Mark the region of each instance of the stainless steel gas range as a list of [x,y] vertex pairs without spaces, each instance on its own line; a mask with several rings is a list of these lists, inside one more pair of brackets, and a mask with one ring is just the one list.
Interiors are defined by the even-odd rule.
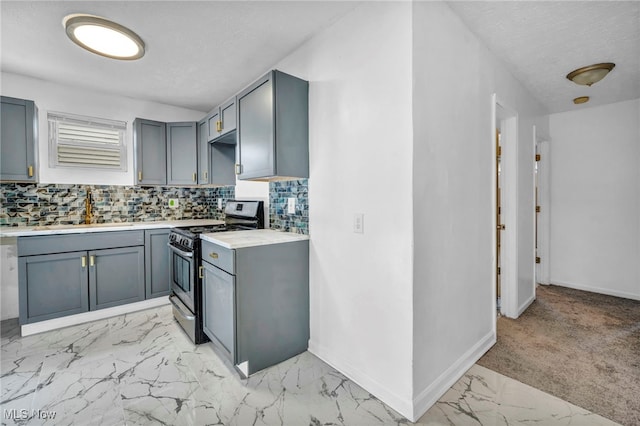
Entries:
[[225,209],[225,224],[200,227],[173,228],[169,235],[171,290],[170,301],[173,306],[174,317],[194,343],[199,344],[209,340],[202,330],[202,275],[200,234],[205,233],[229,231],[247,231],[264,228],[264,206],[262,201],[248,201],[228,200]]

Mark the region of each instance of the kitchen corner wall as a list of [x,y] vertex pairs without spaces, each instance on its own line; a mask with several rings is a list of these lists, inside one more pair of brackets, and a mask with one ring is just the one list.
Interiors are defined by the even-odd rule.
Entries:
[[[191,219],[223,219],[224,215],[223,211],[226,200],[235,198],[235,187],[195,187],[191,188],[85,185],[13,183],[2,183],[0,187],[0,226],[27,226],[84,223],[85,203],[88,187],[92,194],[93,223],[130,222],[140,222]],[[174,209],[169,208],[169,198],[179,198],[179,207]],[[223,200],[222,209],[217,208],[218,198]]]
[[[274,182],[269,182],[269,216],[270,228],[272,229],[309,235],[309,226],[308,179]],[[288,214],[288,198],[296,198],[296,210],[294,214]]]

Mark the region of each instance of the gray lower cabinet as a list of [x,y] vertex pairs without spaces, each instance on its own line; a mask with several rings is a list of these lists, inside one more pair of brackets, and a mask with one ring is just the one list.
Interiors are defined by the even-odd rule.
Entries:
[[309,246],[308,241],[302,241],[234,249],[228,249],[203,240],[202,245],[202,255],[204,271],[203,286],[203,330],[212,341],[242,373],[247,376],[280,362],[307,350],[309,337]]
[[91,233],[24,237],[18,237],[19,324],[25,324],[145,300],[145,251],[143,231],[112,231]]
[[167,155],[167,185],[194,185],[198,183],[197,133],[196,129],[197,124],[194,122],[181,122],[177,123],[167,123],[166,131],[167,131],[166,145]]
[[91,311],[145,300],[144,253],[144,246],[131,247],[98,250],[88,252],[89,258],[89,305]]
[[33,101],[1,96],[0,137],[0,181],[36,181],[35,164],[35,135],[37,135],[37,115],[35,105]]
[[235,359],[235,280],[234,276],[212,265],[207,262],[203,262],[203,302],[204,306],[203,325],[203,329],[205,333],[225,354],[231,360]]
[[19,309],[20,323],[25,324],[89,311],[88,282],[88,260],[86,251],[19,257]]
[[239,179],[268,179],[282,177],[308,178],[309,174],[308,123],[308,82],[274,69],[237,95],[237,158],[236,171]]
[[169,251],[168,246],[170,229],[159,229],[155,230],[145,230],[145,282],[146,288],[145,293],[147,299],[168,295],[170,292],[170,284]]

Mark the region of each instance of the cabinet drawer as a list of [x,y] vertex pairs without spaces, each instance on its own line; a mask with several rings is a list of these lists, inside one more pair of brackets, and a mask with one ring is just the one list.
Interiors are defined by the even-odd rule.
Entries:
[[139,246],[144,245],[144,231],[141,230],[137,231],[121,231],[93,232],[82,234],[50,235],[40,236],[18,237],[18,256],[27,256],[43,254],[60,253],[75,251],[135,246]]
[[202,255],[203,260],[233,275],[235,274],[235,250],[226,248],[216,244],[204,240],[201,241]]

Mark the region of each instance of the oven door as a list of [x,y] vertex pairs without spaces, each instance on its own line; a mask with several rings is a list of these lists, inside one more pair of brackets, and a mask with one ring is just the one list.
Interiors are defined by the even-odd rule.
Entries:
[[190,309],[192,313],[195,313],[195,299],[194,295],[195,289],[195,264],[194,253],[184,251],[168,243],[170,251],[170,262],[171,288],[174,294]]

